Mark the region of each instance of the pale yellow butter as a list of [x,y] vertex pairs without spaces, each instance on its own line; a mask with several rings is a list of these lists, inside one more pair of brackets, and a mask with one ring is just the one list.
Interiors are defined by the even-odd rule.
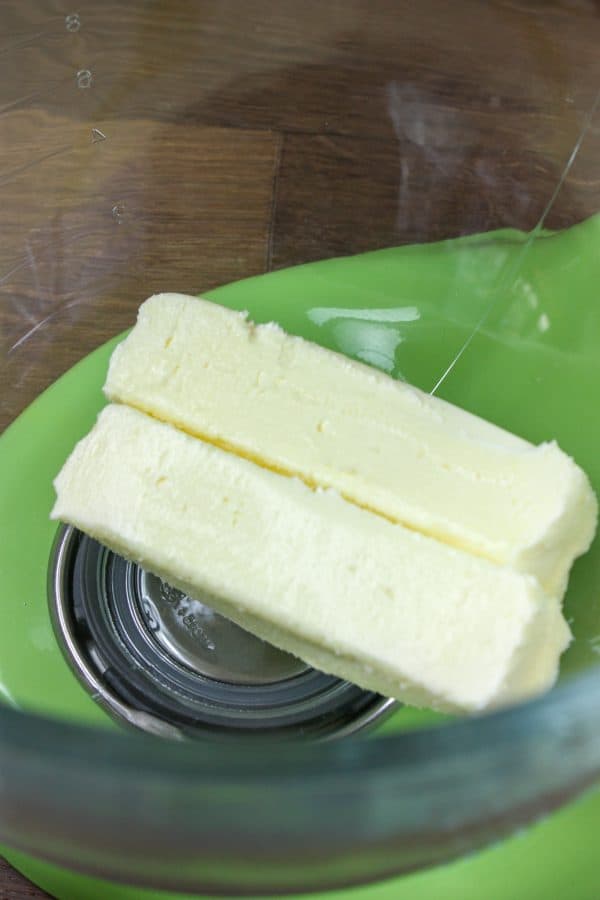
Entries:
[[467,552],[536,576],[548,593],[563,594],[573,560],[589,547],[596,526],[597,504],[585,473],[553,443],[535,446],[457,408],[368,367],[287,334],[274,325],[253,326],[246,317],[209,302],[177,294],[163,294],[150,298],[140,309],[136,327],[113,354],[105,390],[109,398],[143,410],[194,435],[219,444],[275,470],[301,477],[307,484],[333,487],[351,502]]
[[93,430],[77,446],[55,482],[57,498],[52,517],[69,522],[193,596],[208,591],[217,609],[244,627],[323,670],[410,703],[449,710],[478,710],[528,697],[547,689],[556,678],[559,657],[571,637],[557,597],[545,594],[534,577],[505,568],[395,524],[342,499],[334,490],[312,490],[296,478],[284,477],[195,438],[128,407],[113,404],[104,410]]

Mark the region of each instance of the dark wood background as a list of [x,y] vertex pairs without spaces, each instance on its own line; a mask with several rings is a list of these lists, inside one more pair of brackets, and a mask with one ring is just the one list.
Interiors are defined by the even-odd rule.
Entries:
[[[189,0],[68,3],[64,0],[3,0],[0,5],[0,431],[48,384],[90,350],[132,322],[139,302],[156,290],[195,292],[263,271],[335,255],[507,226],[532,228],[545,213],[548,227],[567,226],[600,209],[600,109],[592,116],[600,87],[600,4],[591,0],[466,0],[302,0]],[[0,900],[45,896],[0,861]]]

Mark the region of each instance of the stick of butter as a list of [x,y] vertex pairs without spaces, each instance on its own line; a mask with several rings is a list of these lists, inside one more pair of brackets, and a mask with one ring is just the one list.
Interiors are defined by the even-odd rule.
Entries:
[[394,523],[344,500],[334,490],[312,490],[297,478],[284,477],[123,405],[108,405],[92,430],[77,446],[56,480],[57,500],[52,515],[79,528],[192,596],[208,591],[216,609],[250,631],[316,666],[370,689],[418,705],[456,711],[472,711],[529,697],[548,688],[556,677],[559,657],[571,638],[557,597],[547,595],[533,576],[517,572]]
[[109,399],[127,404],[276,471],[301,478],[306,484],[335,488],[347,500],[416,531],[480,557],[537,576],[547,593],[563,595],[573,560],[588,549],[596,527],[597,503],[585,473],[552,442],[535,446],[453,406],[364,365],[283,332],[275,325],[255,326],[243,315],[209,302],[173,293],[152,296],[140,309],[136,327],[113,354],[105,389]]

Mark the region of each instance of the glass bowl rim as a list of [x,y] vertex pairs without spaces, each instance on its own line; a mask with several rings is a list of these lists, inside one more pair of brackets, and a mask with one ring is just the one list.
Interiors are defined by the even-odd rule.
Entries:
[[146,734],[106,729],[91,725],[81,724],[7,706],[0,706],[0,759],[5,752],[27,750],[28,758],[61,760],[72,765],[82,761],[97,772],[121,771],[142,776],[181,777],[181,773],[202,778],[227,775],[236,780],[258,776],[304,778],[316,775],[334,778],[358,773],[396,771],[403,762],[418,760],[423,764],[456,757],[467,749],[487,753],[491,759],[500,760],[507,741],[513,745],[535,737],[536,743],[552,736],[559,722],[561,735],[565,730],[582,731],[600,742],[600,665],[595,665],[582,672],[571,675],[543,696],[516,705],[425,727],[385,735],[353,736],[330,742],[267,741],[256,738],[212,741],[175,741]]

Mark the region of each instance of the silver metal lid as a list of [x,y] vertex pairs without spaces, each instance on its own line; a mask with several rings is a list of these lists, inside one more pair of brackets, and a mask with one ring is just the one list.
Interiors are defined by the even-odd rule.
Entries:
[[191,598],[73,528],[61,526],[50,558],[49,597],[52,620],[61,648],[78,678],[97,701],[118,720],[154,733],[175,738],[268,735],[290,738],[324,739],[349,734],[373,724],[395,707],[395,702],[312,668],[298,659],[258,639],[212,610],[209,597]]
[[146,626],[167,654],[192,670],[221,681],[237,684],[271,684],[300,674],[309,668],[302,661],[253,636],[212,609],[207,596],[204,602],[191,598],[150,573],[137,568],[136,577],[136,590],[132,599],[143,617]]

